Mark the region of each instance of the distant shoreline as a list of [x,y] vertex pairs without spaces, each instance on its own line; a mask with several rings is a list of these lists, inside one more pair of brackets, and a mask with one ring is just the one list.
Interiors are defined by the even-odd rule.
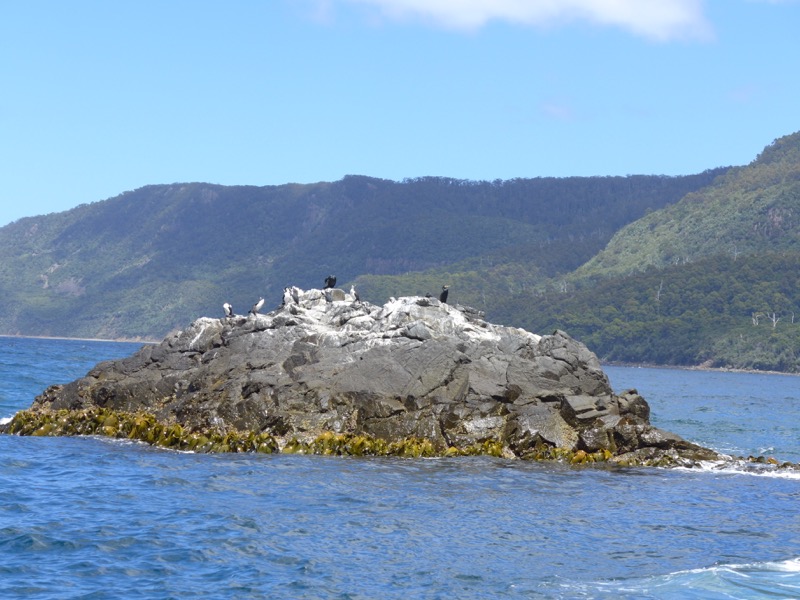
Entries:
[[676,370],[730,373],[745,373],[775,375],[800,376],[800,373],[769,370],[745,369],[722,367],[712,367],[700,365],[664,365],[644,363],[608,362],[601,361],[601,365],[605,366],[635,368],[669,369]]
[[61,336],[40,336],[20,335],[0,334],[0,338],[34,339],[53,340],[78,341],[95,342],[129,343],[154,344],[160,343],[160,340],[152,340],[134,339],[122,338],[112,339],[90,338],[81,338]]

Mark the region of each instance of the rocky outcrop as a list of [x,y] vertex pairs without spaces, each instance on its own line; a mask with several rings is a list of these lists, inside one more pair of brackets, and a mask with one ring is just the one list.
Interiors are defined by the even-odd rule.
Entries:
[[[158,438],[171,426],[177,439],[207,437],[204,449],[213,448],[210,431],[238,438],[269,440],[269,450],[303,449],[317,451],[320,439],[340,441],[338,448],[345,452],[358,439],[364,440],[362,449],[416,439],[429,454],[453,454],[477,448],[510,457],[535,458],[567,457],[574,462],[608,460],[631,464],[683,464],[717,458],[717,454],[650,425],[648,404],[634,389],[615,395],[594,354],[560,330],[544,337],[523,330],[487,323],[479,311],[420,297],[392,299],[382,307],[360,302],[337,289],[296,291],[297,299],[267,314],[217,319],[204,317],[157,345],[147,345],[129,358],[97,364],[86,376],[69,384],[50,387],[36,399],[29,414],[70,414],[102,411],[98,426],[104,433],[133,436],[134,423],[120,430],[118,415],[149,415],[161,428]],[[20,419],[15,431],[24,431]]]

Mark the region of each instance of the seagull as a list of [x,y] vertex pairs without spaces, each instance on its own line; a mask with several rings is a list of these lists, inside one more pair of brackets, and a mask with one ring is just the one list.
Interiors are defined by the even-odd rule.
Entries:
[[223,308],[225,313],[225,317],[228,318],[235,316],[231,304],[227,302],[223,303]]
[[256,315],[258,314],[259,310],[263,307],[264,303],[264,301],[263,297],[262,297],[254,304],[250,311],[251,314]]

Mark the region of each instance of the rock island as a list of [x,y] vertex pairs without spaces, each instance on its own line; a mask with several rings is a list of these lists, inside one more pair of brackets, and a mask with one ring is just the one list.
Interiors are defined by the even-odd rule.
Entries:
[[574,463],[607,462],[628,465],[691,465],[702,460],[719,460],[719,454],[650,425],[648,404],[634,389],[615,395],[595,355],[561,330],[546,336],[486,322],[479,311],[427,297],[393,298],[382,306],[373,305],[339,289],[290,289],[282,305],[270,312],[237,316],[227,309],[224,318],[203,317],[156,345],[146,345],[129,358],[101,363],[77,381],[48,388],[3,428],[8,433],[36,435],[102,435],[139,440],[166,447],[197,452],[222,451],[292,452],[327,454],[431,456],[482,454],[529,459],[555,459]]

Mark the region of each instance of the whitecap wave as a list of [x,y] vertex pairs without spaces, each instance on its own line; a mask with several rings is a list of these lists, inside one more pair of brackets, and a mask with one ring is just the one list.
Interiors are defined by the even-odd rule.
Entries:
[[4,418],[0,418],[0,425],[4,425],[7,424],[12,421],[13,417],[6,417]]
[[751,572],[775,572],[800,573],[800,557],[778,561],[770,561],[749,563],[729,564],[723,564],[677,572],[671,575],[691,574],[695,574],[718,571],[733,572],[744,574]]
[[796,468],[782,467],[778,465],[739,460],[725,460],[721,461],[702,461],[697,466],[691,467],[678,467],[675,469],[690,472],[700,471],[717,474],[736,475],[741,475],[785,479],[800,480],[800,469]]
[[568,588],[577,595],[599,598],[680,598],[684,597],[703,598],[800,598],[800,557],[779,561],[771,561],[736,564],[721,564],[648,577],[577,584],[561,584],[561,589]]

